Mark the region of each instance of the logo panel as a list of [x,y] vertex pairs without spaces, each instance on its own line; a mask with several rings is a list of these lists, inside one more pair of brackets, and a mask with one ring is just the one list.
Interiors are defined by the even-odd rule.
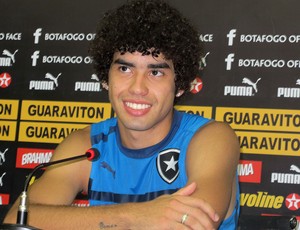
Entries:
[[165,181],[170,184],[176,179],[179,174],[179,170],[178,163],[180,151],[179,149],[169,149],[161,152],[159,154],[157,158],[157,167],[160,177]]
[[16,164],[16,168],[33,168],[40,164],[49,162],[53,154],[54,150],[50,149],[46,149],[28,148],[18,148],[17,153]]
[[300,207],[300,198],[299,194],[295,193],[291,193],[293,194],[290,194],[286,197],[285,204],[288,209],[292,211],[297,211]]
[[241,182],[256,183],[260,183],[261,181],[262,163],[261,161],[254,161],[240,160],[240,162],[238,166],[238,170],[239,180]]
[[9,194],[0,194],[0,205],[8,205],[9,204],[9,200],[10,196]]

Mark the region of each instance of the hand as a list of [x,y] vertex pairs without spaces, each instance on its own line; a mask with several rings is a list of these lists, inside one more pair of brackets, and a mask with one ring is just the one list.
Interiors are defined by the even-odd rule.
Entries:
[[[181,189],[175,193],[171,195],[164,195],[152,201],[144,203],[140,203],[136,214],[135,225],[138,229],[170,229],[174,230],[179,229],[195,229],[199,230],[204,229],[216,229],[216,223],[219,219],[219,217],[214,209],[205,201],[201,199],[197,198],[191,196],[194,192],[196,188],[196,183],[191,183],[191,184]],[[183,218],[186,213],[185,221]]]

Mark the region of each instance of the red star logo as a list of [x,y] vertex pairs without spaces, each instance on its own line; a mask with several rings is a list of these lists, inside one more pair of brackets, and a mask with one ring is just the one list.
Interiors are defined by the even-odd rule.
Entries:
[[7,73],[3,73],[1,74],[0,75],[0,87],[2,88],[6,88],[10,85],[11,81],[11,76]]
[[191,85],[190,92],[194,94],[195,94],[201,91],[201,90],[203,86],[203,84],[202,80],[198,77],[196,77],[191,83]]
[[286,199],[285,204],[288,209],[294,211],[298,210],[300,205],[300,196],[298,194],[294,193],[290,194],[289,194]]

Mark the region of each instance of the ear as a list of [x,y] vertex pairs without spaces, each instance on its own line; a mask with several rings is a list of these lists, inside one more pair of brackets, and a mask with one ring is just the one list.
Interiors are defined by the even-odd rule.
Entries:
[[102,83],[101,84],[104,89],[108,90],[109,88],[109,87],[106,81],[102,81]]
[[184,90],[181,90],[179,89],[176,94],[175,96],[178,97],[182,96],[182,95],[184,92]]

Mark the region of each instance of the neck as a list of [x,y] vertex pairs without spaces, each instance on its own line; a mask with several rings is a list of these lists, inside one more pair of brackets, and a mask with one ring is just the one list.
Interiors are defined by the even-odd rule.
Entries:
[[170,119],[162,125],[158,124],[151,128],[146,130],[141,131],[135,130],[131,130],[126,128],[120,124],[118,125],[121,138],[122,145],[127,148],[132,149],[140,149],[152,146],[157,144],[163,140],[168,134],[170,131],[172,125],[173,117],[173,113]]

